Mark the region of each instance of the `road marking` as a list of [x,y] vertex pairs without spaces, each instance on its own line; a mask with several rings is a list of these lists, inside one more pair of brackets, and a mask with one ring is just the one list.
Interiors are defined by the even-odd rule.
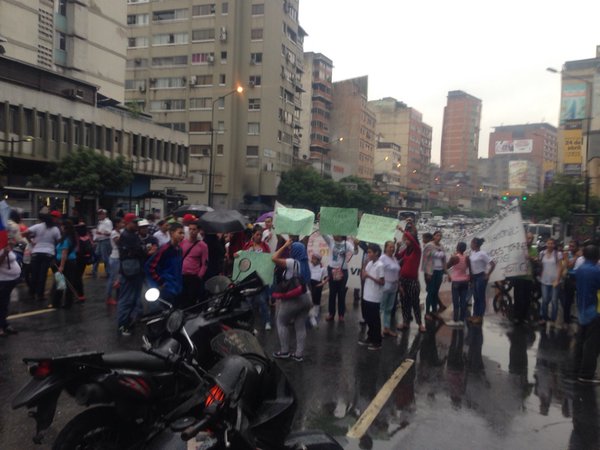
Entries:
[[7,321],[8,320],[23,318],[38,315],[56,311],[56,309],[52,308],[47,308],[45,309],[41,309],[13,315],[7,317]]
[[402,363],[396,370],[380,390],[370,404],[359,418],[354,425],[348,432],[346,436],[350,438],[360,439],[367,431],[383,407],[386,403],[396,387],[412,366],[414,363],[414,359],[405,359]]

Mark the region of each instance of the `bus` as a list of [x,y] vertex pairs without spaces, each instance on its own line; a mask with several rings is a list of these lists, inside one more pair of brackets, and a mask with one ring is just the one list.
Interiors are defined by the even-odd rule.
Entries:
[[398,220],[401,221],[405,221],[410,218],[415,224],[419,219],[419,211],[417,210],[400,210],[398,213]]

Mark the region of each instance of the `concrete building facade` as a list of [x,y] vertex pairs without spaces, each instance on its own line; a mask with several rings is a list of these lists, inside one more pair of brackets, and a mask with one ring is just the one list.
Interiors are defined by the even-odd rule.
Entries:
[[466,175],[470,185],[477,186],[477,167],[480,126],[482,104],[481,100],[462,91],[448,91],[447,104],[444,109],[443,125],[441,143],[441,170],[446,173],[453,173],[460,172]]
[[[191,0],[176,0],[167,2],[130,1],[127,8],[128,40],[126,83],[126,99],[132,107],[151,113],[156,121],[168,127],[189,133],[191,158],[188,179],[183,183],[170,182],[156,187],[174,187],[195,202],[209,203],[209,190],[213,206],[245,209],[248,204],[273,204],[281,172],[290,170],[295,157],[299,158],[301,127],[300,122],[303,64],[303,31],[298,22],[298,1],[257,1],[233,0],[199,4]],[[244,88],[241,94],[235,90],[239,87]]]
[[389,97],[369,102],[369,106],[373,111],[376,117],[376,133],[379,140],[397,143],[401,148],[400,167],[400,194],[404,202],[404,206],[418,206],[424,202],[430,177],[429,168],[431,153],[432,127],[423,122],[422,113],[393,98]]
[[376,143],[375,133],[376,125],[375,115],[368,106],[368,76],[364,76],[333,83],[333,103],[334,107],[331,114],[331,135],[342,137],[344,139],[331,144],[330,149],[331,158],[351,167],[352,174],[372,184],[374,172],[374,155]]
[[538,123],[495,127],[494,131],[490,133],[488,154],[493,163],[497,175],[496,182],[499,188],[504,194],[517,195],[524,193],[535,193],[543,191],[544,187],[551,181],[558,168],[558,151],[557,128],[547,123]]
[[4,44],[6,56],[99,86],[100,95],[123,102],[124,98],[124,89],[123,76],[125,69],[127,36],[126,31],[126,2],[110,0],[80,0],[76,1],[60,0],[31,0],[27,1],[0,1],[0,35],[8,41]]

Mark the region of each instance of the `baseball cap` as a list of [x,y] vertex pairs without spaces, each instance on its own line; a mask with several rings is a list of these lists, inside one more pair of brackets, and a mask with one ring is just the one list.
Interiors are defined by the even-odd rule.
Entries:
[[98,209],[97,213],[100,214],[106,214],[107,212],[107,210],[105,209],[100,208],[102,209]]
[[149,226],[149,221],[145,219],[142,219],[138,221],[138,226],[141,227],[145,226]]
[[123,218],[124,223],[127,224],[131,223],[132,222],[137,222],[140,220],[136,214],[134,213],[127,213]]
[[50,215],[57,218],[61,218],[62,217],[62,213],[60,211],[54,210],[50,212]]
[[187,223],[192,222],[196,220],[196,216],[192,214],[188,213],[183,216],[183,222]]

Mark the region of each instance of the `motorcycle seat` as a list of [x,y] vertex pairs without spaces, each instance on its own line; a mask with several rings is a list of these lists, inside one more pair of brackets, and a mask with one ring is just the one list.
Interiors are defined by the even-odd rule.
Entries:
[[106,367],[145,370],[151,371],[168,370],[168,363],[164,360],[156,356],[140,351],[121,351],[102,355],[102,359]]

